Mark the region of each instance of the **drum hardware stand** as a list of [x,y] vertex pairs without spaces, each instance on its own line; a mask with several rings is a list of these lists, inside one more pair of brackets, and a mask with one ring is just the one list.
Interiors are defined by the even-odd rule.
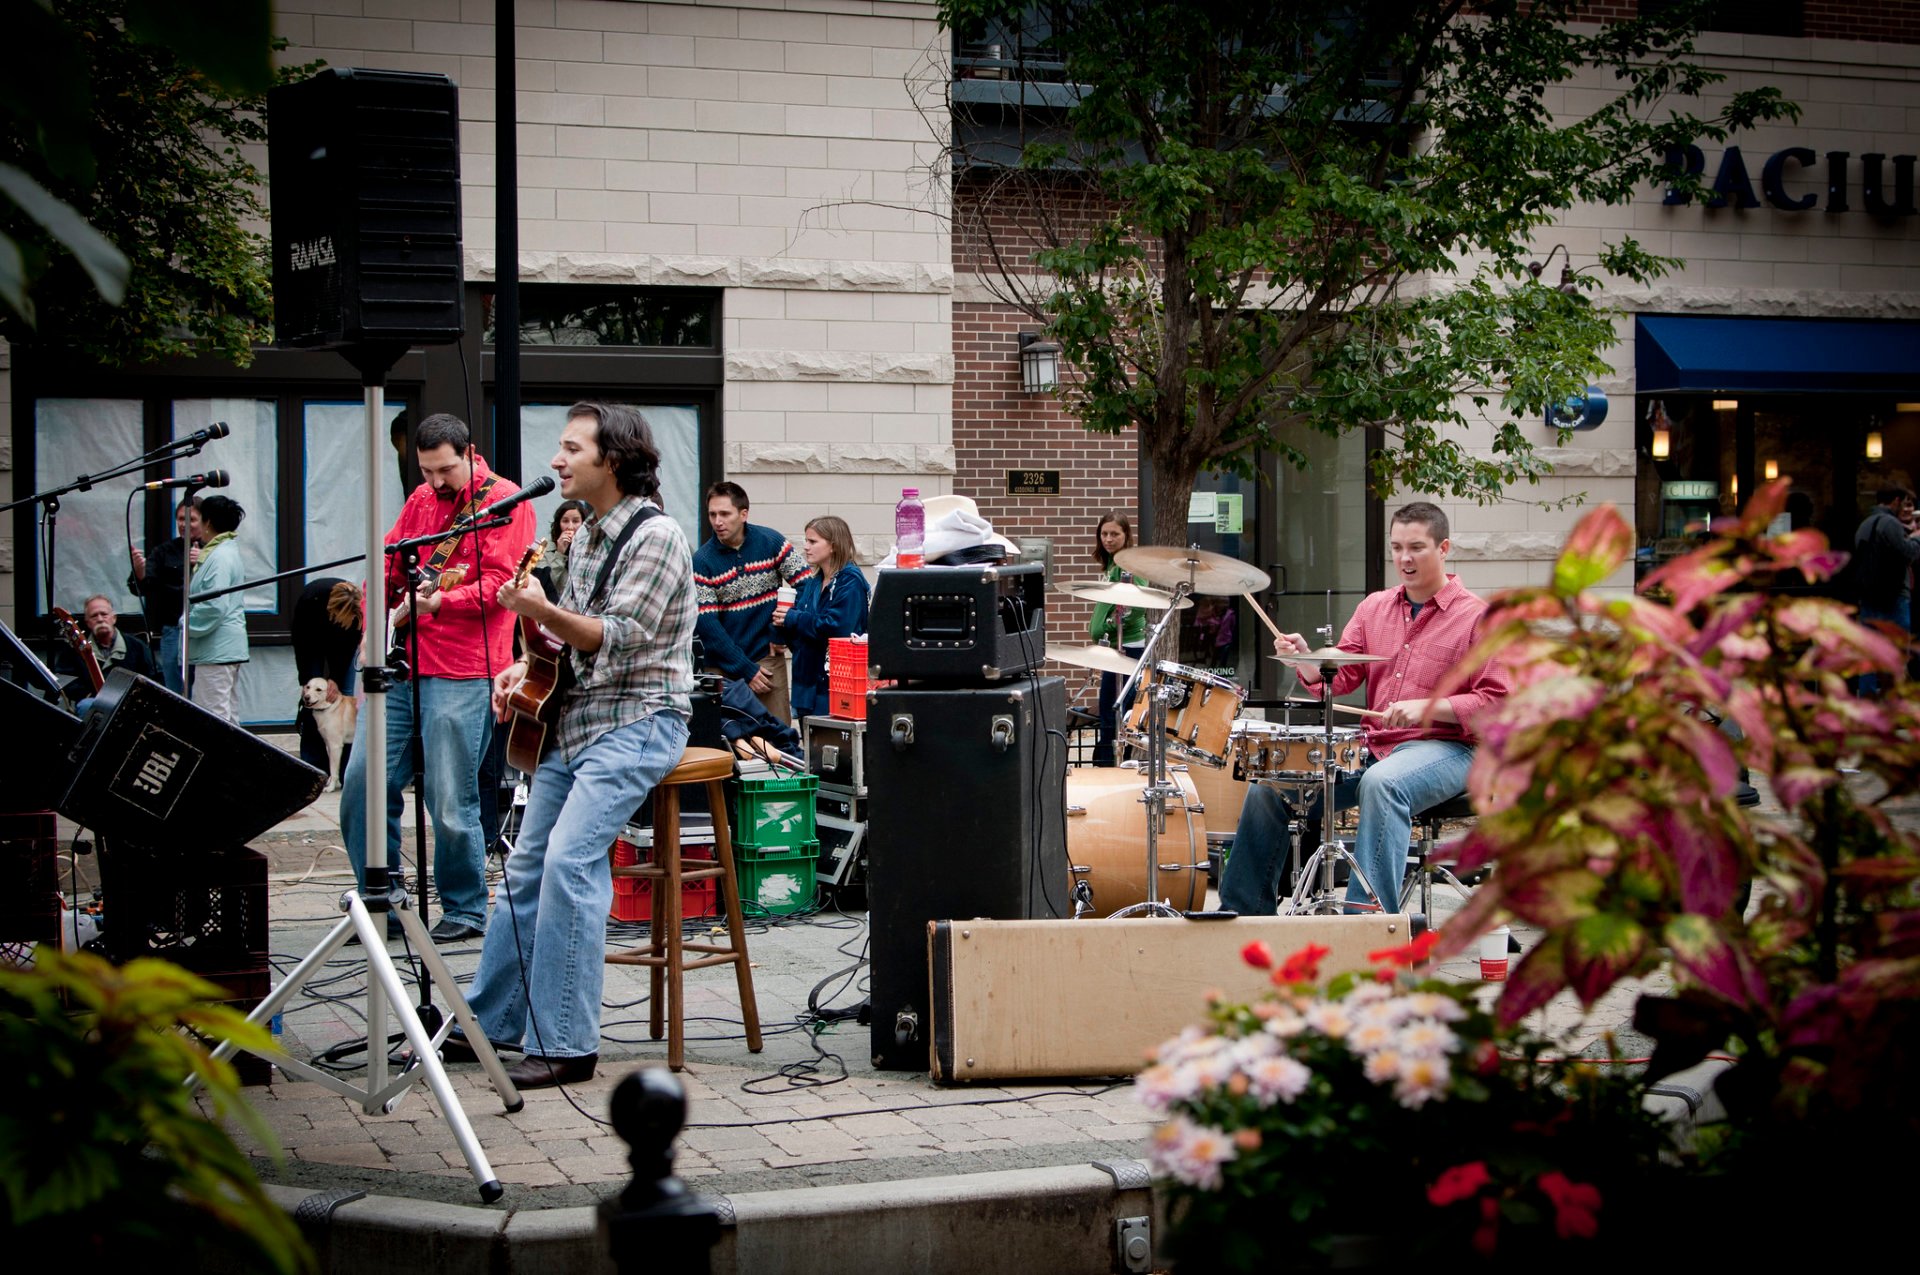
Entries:
[[[1146,828],[1145,901],[1111,913],[1113,919],[1136,916],[1177,917],[1182,914],[1159,896],[1159,840],[1165,829],[1167,798],[1184,798],[1184,791],[1173,782],[1167,767],[1166,744],[1166,710],[1174,689],[1169,679],[1157,679],[1148,694],[1146,781],[1140,801],[1147,806]],[[1144,671],[1151,666],[1164,634],[1180,612],[1179,603],[1192,593],[1191,580],[1179,582],[1170,590],[1175,604],[1165,609],[1149,637],[1143,656],[1116,699],[1116,703],[1126,703]],[[1173,869],[1193,865],[1166,865]]]
[[[392,1114],[407,1091],[424,1078],[451,1128],[484,1203],[495,1203],[505,1193],[449,1080],[437,1050],[457,1022],[509,1114],[525,1105],[403,888],[393,883],[386,860],[386,697],[392,680],[383,662],[387,652],[386,607],[368,605],[363,637],[363,685],[366,692],[366,863],[364,888],[343,894],[340,906],[345,915],[279,986],[248,1015],[248,1022],[267,1022],[316,975],[353,934],[358,936],[370,970],[367,992],[368,1073],[363,1088],[277,1052],[266,1059],[287,1074],[360,1101],[364,1112]],[[447,994],[453,1019],[430,1031],[410,1004],[374,914],[397,912],[409,944]],[[378,475],[389,445],[384,421],[384,376],[406,350],[406,345],[373,343],[342,351],[361,372],[365,396],[368,476]],[[386,1041],[389,1014],[398,1022],[413,1052],[413,1063],[390,1081]],[[379,560],[384,538],[378,483],[370,480],[366,516],[369,563]],[[236,1052],[230,1041],[213,1051],[217,1058]]]
[[[1340,666],[1332,662],[1320,663],[1320,700],[1324,721],[1324,752],[1321,768],[1322,803],[1321,808],[1322,840],[1296,876],[1293,892],[1280,910],[1282,915],[1340,914],[1347,904],[1335,895],[1335,862],[1345,862],[1354,879],[1359,881],[1376,911],[1388,912],[1355,856],[1338,838],[1335,822],[1336,754],[1334,745],[1332,681]],[[1316,632],[1330,635],[1330,627]]]

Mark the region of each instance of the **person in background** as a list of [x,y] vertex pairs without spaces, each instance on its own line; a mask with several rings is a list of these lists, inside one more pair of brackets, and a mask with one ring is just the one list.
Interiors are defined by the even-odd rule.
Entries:
[[[324,678],[328,683],[328,703],[354,694],[357,657],[362,635],[362,592],[356,585],[336,577],[318,577],[307,584],[297,598],[292,614],[291,629],[298,685],[303,688],[311,678]],[[326,747],[303,703],[298,718],[301,759],[323,770],[329,765]]]
[[[1148,618],[1143,610],[1096,603],[1087,629],[1092,644],[1113,647],[1136,659],[1144,650]],[[1135,543],[1129,518],[1118,511],[1105,514],[1098,524],[1094,552],[1103,569],[1101,580],[1111,583],[1127,580],[1144,587],[1146,579],[1127,575],[1114,560],[1114,555]],[[1116,765],[1115,743],[1117,714],[1124,706],[1115,704],[1122,681],[1118,674],[1103,671],[1100,682],[1097,734],[1092,764],[1101,768]]]
[[[1904,634],[1911,628],[1910,579],[1915,562],[1920,559],[1920,532],[1909,528],[1914,495],[1903,487],[1891,486],[1878,490],[1875,507],[1855,531],[1853,557],[1848,569],[1858,596],[1859,616],[1862,620],[1892,623]],[[1880,675],[1867,673],[1858,680],[1859,694],[1876,698],[1882,691]]]
[[[104,595],[96,594],[86,599],[82,609],[81,622],[93,649],[93,653],[103,677],[122,667],[137,675],[157,680],[159,672],[154,654],[144,641],[120,631],[113,601]],[[91,707],[93,689],[76,653],[62,646],[58,651],[60,671],[80,672],[80,676],[64,687],[64,693],[76,706],[76,712],[83,717]]]
[[785,651],[773,649],[772,617],[781,584],[797,586],[811,571],[784,535],[768,527],[748,524],[749,496],[738,484],[722,481],[708,488],[706,513],[713,534],[693,555],[694,580],[699,610],[698,631],[708,661],[726,679],[743,681],[774,719],[783,723],[790,719],[788,676]]
[[548,539],[551,547],[532,574],[540,583],[549,601],[556,601],[566,582],[568,556],[575,535],[591,511],[584,501],[568,500],[562,502],[555,510],[551,520]]
[[237,726],[237,690],[241,671],[250,658],[243,591],[233,588],[245,579],[240,547],[236,542],[237,530],[246,513],[234,499],[216,494],[198,497],[189,515],[189,535],[201,545],[201,558],[193,570],[191,590],[195,595],[225,591],[218,597],[191,603],[187,616],[188,652],[194,675],[191,697],[195,704]]
[[867,631],[871,590],[862,572],[853,562],[854,548],[850,527],[841,517],[829,515],[813,519],[806,525],[802,555],[813,573],[802,581],[792,604],[776,604],[773,619],[775,634],[790,648],[793,658],[791,701],[794,720],[829,713],[827,646],[829,639],[850,637]]
[[189,535],[189,517],[194,501],[191,495],[182,499],[175,509],[176,537],[151,548],[149,552],[132,549],[128,586],[141,600],[149,634],[158,634],[156,653],[159,670],[158,678],[166,688],[180,695],[186,695],[181,656],[181,634],[183,554],[196,566],[202,549]]

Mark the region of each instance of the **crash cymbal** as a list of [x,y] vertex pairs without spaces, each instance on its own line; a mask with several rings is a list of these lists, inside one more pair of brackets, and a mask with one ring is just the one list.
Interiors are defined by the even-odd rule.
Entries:
[[1266,589],[1272,581],[1266,573],[1244,562],[1210,551],[1181,547],[1138,546],[1116,552],[1114,559],[1124,570],[1146,578],[1151,583],[1167,590],[1186,583],[1194,593],[1217,596],[1234,596]]
[[1192,609],[1191,600],[1183,599],[1176,604],[1172,595],[1160,590],[1143,588],[1128,581],[1111,582],[1097,581],[1068,586],[1069,592],[1086,601],[1130,608],[1155,610],[1176,609]]
[[1347,652],[1336,647],[1324,647],[1299,654],[1272,655],[1267,658],[1292,665],[1305,667],[1340,666],[1384,661],[1391,657]]
[[1138,664],[1138,660],[1110,647],[1093,645],[1076,647],[1048,647],[1046,653],[1048,659],[1068,664],[1117,674],[1124,677],[1132,674]]

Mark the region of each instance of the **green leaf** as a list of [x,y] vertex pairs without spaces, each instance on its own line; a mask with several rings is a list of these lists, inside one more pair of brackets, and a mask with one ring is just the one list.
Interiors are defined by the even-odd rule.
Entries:
[[1572,597],[1599,584],[1621,566],[1634,551],[1636,542],[1633,530],[1611,504],[1600,506],[1581,519],[1570,535],[1555,565],[1552,588],[1561,597]]
[[1630,916],[1597,912],[1580,920],[1567,933],[1565,964],[1567,982],[1584,1005],[1590,1006],[1620,979],[1630,973],[1647,949],[1648,941],[1645,929]]
[[54,196],[24,171],[10,164],[0,164],[0,191],[67,248],[86,271],[102,298],[116,306],[125,299],[131,266],[125,255],[86,221],[73,207]]

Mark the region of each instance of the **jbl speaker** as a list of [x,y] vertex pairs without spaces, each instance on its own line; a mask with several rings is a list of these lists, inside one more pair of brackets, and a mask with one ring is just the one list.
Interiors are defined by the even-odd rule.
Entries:
[[362,69],[336,69],[269,91],[269,151],[276,343],[282,346],[325,347],[371,342],[442,343],[458,340],[464,328],[457,87],[445,75]]
[[927,1070],[931,1035],[927,926],[934,920],[1039,919],[1071,915],[1063,806],[1066,768],[1064,680],[1018,678],[992,687],[878,689],[869,698],[866,739],[872,1055],[875,1067],[897,1070]]
[[950,685],[977,685],[1014,679],[1039,666],[1045,657],[1044,574],[1038,562],[880,570],[873,594],[868,625],[868,663],[873,679],[924,679]]
[[118,669],[109,674],[70,751],[72,775],[56,808],[75,822],[116,841],[158,853],[183,855],[240,845],[313,802],[326,783],[327,774],[145,678]]

